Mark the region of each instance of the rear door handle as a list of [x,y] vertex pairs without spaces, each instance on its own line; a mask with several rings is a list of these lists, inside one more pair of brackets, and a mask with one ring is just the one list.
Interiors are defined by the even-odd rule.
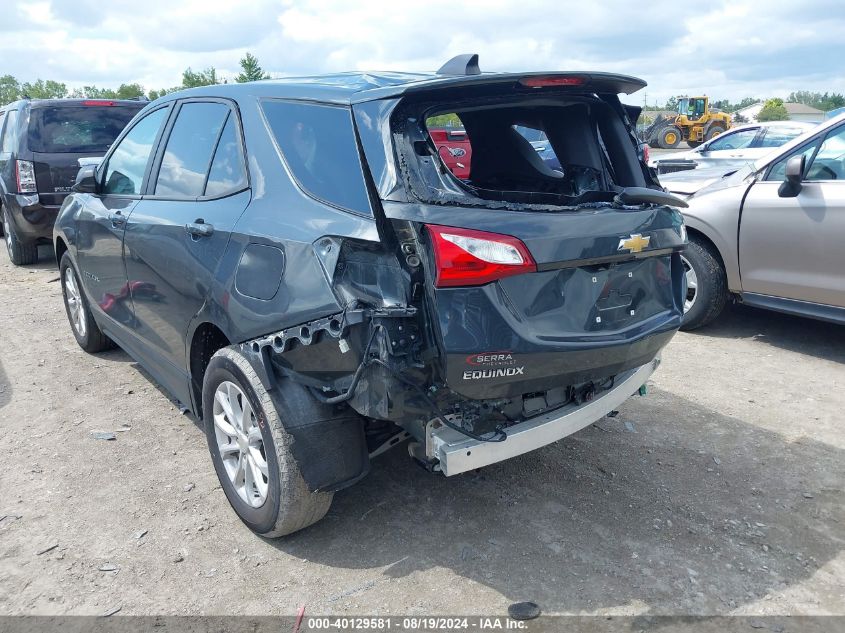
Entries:
[[109,219],[113,228],[118,228],[126,224],[126,216],[125,218],[119,210],[109,214]]
[[207,237],[212,235],[214,231],[213,226],[204,222],[201,218],[196,221],[197,222],[186,224],[185,228],[187,233],[194,237]]

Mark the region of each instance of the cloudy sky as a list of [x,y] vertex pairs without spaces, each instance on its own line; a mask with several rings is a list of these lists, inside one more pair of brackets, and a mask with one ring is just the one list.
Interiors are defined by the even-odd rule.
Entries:
[[[115,87],[121,83],[139,82],[149,89],[179,85],[182,69],[214,66],[222,76],[235,76],[243,52],[251,50],[274,76],[358,69],[432,70],[454,54],[479,52],[482,70],[589,69],[634,74],[648,80],[647,102],[663,101],[672,94],[705,92],[715,98],[785,95],[792,90],[845,91],[845,2],[841,0],[738,0],[691,3],[675,0],[637,3],[626,0],[429,0],[425,2],[350,0],[4,0],[0,17],[0,75],[12,74],[20,80],[55,79],[74,87],[88,84]],[[630,101],[643,100],[642,92]]]

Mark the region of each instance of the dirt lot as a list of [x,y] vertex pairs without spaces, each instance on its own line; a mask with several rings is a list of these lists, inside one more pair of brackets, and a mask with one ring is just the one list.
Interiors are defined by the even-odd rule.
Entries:
[[[93,357],[78,349],[65,319],[55,267],[44,250],[39,266],[12,268],[3,250],[0,259],[0,436],[5,455],[0,480],[0,614],[98,614],[121,608],[120,614],[290,614],[304,603],[309,613],[392,614],[503,613],[513,600],[536,600],[546,613],[658,614],[845,614],[845,425],[845,328],[746,309],[733,309],[714,326],[697,334],[679,334],[666,350],[648,397],[631,399],[619,413],[559,443],[483,471],[449,479],[423,472],[400,448],[377,459],[364,482],[337,495],[325,521],[285,540],[265,541],[249,532],[235,517],[217,484],[201,428],[170,401],[135,363],[119,350]],[[92,431],[117,431],[115,442],[93,439]]]

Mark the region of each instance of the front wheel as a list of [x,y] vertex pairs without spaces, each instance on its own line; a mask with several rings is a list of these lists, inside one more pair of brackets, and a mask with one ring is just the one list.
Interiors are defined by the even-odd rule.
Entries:
[[701,240],[692,237],[681,256],[686,276],[687,288],[684,304],[684,314],[681,330],[691,330],[704,326],[717,318],[724,308],[729,295],[726,276],[723,265],[710,246]]
[[60,266],[60,275],[63,297],[67,315],[72,331],[77,342],[82,349],[90,353],[95,353],[109,349],[114,346],[111,340],[103,333],[94,319],[69,252],[65,252],[61,259]]
[[240,519],[256,533],[269,538],[283,536],[302,529],[320,520],[329,509],[333,496],[332,492],[310,492],[292,452],[293,438],[285,429],[278,409],[273,399],[246,358],[233,346],[218,351],[210,361],[203,380],[203,415],[208,443],[213,463],[224,493]]
[[673,149],[677,147],[683,138],[683,135],[680,129],[674,126],[667,126],[659,131],[658,136],[658,141],[661,148],[666,149]]

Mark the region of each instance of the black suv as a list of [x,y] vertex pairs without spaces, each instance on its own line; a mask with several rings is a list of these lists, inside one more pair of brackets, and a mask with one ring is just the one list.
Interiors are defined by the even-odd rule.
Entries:
[[[634,92],[646,84],[632,77],[597,73],[479,74],[473,58],[461,58],[430,74],[362,73],[203,87],[169,95],[146,106],[97,167],[83,167],[55,225],[55,244],[66,308],[75,338],[90,353],[117,344],[131,354],[177,399],[204,420],[211,457],[227,498],[246,525],[264,536],[280,536],[308,526],[326,514],[334,492],[365,476],[371,458],[407,438],[410,456],[430,471],[453,475],[541,448],[599,419],[640,389],[659,363],[659,353],[681,324],[686,280],[679,252],[686,242],[679,201],[663,191],[637,156],[636,110],[622,105],[617,94]],[[427,130],[443,113],[461,120],[473,148],[469,177],[460,180],[445,166]],[[515,126],[544,131],[562,168],[550,169]]]
[[51,242],[53,224],[61,204],[70,191],[81,164],[97,162],[129,121],[147,103],[93,99],[65,99],[33,100],[25,99],[0,107],[0,210],[3,230],[10,259],[16,266],[37,262],[37,244]]

